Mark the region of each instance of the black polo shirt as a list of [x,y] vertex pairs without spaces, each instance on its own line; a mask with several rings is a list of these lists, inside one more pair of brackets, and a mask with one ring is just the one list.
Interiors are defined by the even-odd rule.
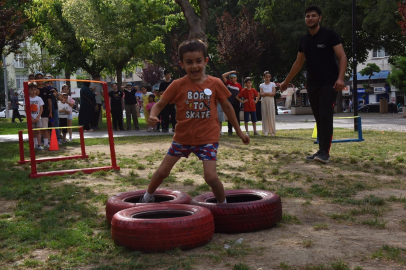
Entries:
[[48,87],[44,87],[39,89],[40,91],[39,97],[41,97],[44,103],[43,107],[43,111],[41,115],[42,118],[48,118],[50,112],[51,111],[49,110],[53,108],[49,108],[48,103],[48,99],[51,99],[52,102],[52,94]]
[[135,105],[136,103],[136,99],[135,95],[136,91],[134,88],[129,91],[126,89],[123,90],[124,94],[125,105]]
[[307,87],[320,87],[324,85],[334,85],[338,78],[339,73],[339,69],[335,53],[333,47],[341,43],[341,39],[335,31],[321,27],[313,37],[309,32],[304,36],[300,38],[298,51],[304,53],[306,59],[307,77]]

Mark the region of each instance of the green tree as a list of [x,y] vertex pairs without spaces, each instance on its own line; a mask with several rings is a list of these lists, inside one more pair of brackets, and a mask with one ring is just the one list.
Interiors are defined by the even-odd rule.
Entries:
[[364,76],[368,76],[368,80],[367,83],[364,83],[363,86],[365,89],[366,93],[372,90],[368,90],[366,89],[371,89],[371,84],[370,86],[371,81],[371,77],[376,73],[380,72],[382,70],[374,63],[368,63],[366,67],[358,72]]
[[165,1],[131,0],[127,1],[115,0],[108,1],[100,0],[67,0],[62,13],[73,26],[79,38],[84,40],[91,39],[97,46],[94,51],[96,58],[106,62],[106,69],[115,70],[117,78],[118,85],[121,85],[123,69],[135,58],[141,60],[147,55],[151,54],[153,51],[162,49],[162,45],[159,36],[166,31],[164,16],[169,12],[170,8]]
[[[252,0],[257,2],[258,6],[257,13],[263,23],[272,29],[276,35],[279,42],[279,53],[281,57],[276,63],[278,76],[284,77],[289,72],[290,68],[296,57],[299,38],[305,34],[307,30],[304,20],[304,10],[306,6],[313,4],[320,6],[322,10],[322,17],[321,26],[333,29],[342,37],[343,45],[345,51],[348,59],[348,69],[350,72],[352,65],[352,1],[346,1],[314,0],[313,1],[303,0],[286,0],[284,1]],[[359,0],[357,3],[357,62],[362,63],[366,61],[369,50],[383,47],[390,55],[397,55],[405,51],[406,38],[402,36],[400,27],[397,23],[401,18],[398,12],[397,0],[388,0],[384,1],[374,0]],[[305,84],[305,78],[303,75],[297,83]]]
[[0,3],[0,57],[4,54],[8,54],[11,52],[18,52],[22,42],[23,42],[31,35],[32,31],[28,26],[26,22],[27,18],[24,13],[24,9],[28,6],[31,1],[29,0],[1,0]]
[[397,56],[392,59],[392,65],[391,63],[392,68],[391,72],[388,77],[387,80],[391,85],[395,86],[398,90],[402,92],[406,95],[406,57],[404,56]]

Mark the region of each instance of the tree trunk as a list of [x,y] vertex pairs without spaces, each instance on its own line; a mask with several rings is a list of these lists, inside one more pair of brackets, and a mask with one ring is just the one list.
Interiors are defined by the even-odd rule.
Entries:
[[215,64],[210,58],[209,56],[209,59],[208,64],[212,71],[214,76],[217,77],[219,77],[220,78],[222,74],[218,69]]
[[343,94],[342,96],[342,91],[338,91],[336,100],[337,112],[341,113],[341,111],[342,113],[344,109],[342,105],[342,102],[343,98],[342,100]]
[[201,39],[208,47],[208,42],[207,37],[205,31],[206,31],[206,27],[208,16],[208,5],[207,0],[199,0],[199,3],[201,11],[201,19],[196,16],[193,8],[189,1],[190,0],[174,0],[180,6],[189,26],[189,39]]
[[116,67],[117,84],[119,90],[121,90],[122,80],[122,75],[123,67]]
[[71,86],[71,82],[68,80],[72,77],[70,76],[71,72],[69,70],[65,69],[65,75],[66,83],[70,89]]

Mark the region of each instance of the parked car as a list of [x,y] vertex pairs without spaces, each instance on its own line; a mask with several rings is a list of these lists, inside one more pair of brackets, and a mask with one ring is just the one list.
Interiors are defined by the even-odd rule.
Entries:
[[[5,108],[4,108],[0,110],[0,118],[6,118],[6,112]],[[23,118],[25,118],[26,114],[24,110],[19,110],[20,116]],[[13,110],[9,110],[9,118],[12,118]]]
[[289,114],[291,114],[291,110],[285,107],[279,106],[277,106],[278,111],[278,115]]
[[79,116],[79,112],[77,110],[73,109],[72,110],[72,116],[74,117],[78,117]]
[[[358,112],[375,113],[379,113],[380,111],[380,104],[379,102],[376,102],[368,104],[361,106],[358,110]],[[392,102],[389,102],[388,105],[388,112],[391,113],[397,113],[398,111],[396,104]]]

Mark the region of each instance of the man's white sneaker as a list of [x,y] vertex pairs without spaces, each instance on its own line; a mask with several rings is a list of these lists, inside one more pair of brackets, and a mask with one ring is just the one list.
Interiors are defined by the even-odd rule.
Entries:
[[35,148],[38,150],[44,150],[44,149],[41,145],[37,145]]

